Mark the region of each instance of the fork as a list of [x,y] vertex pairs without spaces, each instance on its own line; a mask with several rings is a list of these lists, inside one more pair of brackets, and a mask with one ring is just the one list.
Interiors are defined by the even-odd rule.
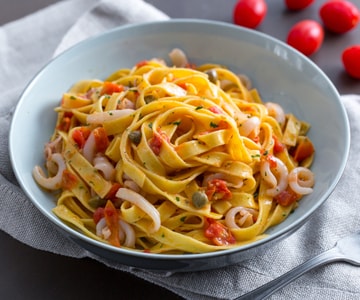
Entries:
[[305,273],[317,267],[331,262],[342,261],[352,264],[356,266],[360,266],[360,231],[338,240],[334,247],[312,258],[277,278],[263,285],[258,288],[243,295],[234,300],[249,300],[264,299],[285,286]]

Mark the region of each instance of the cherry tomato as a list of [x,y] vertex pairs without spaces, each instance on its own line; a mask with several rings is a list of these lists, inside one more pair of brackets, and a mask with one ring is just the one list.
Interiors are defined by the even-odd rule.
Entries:
[[336,33],[344,33],[354,28],[358,23],[360,18],[360,14],[358,9],[355,5],[348,1],[344,0],[332,0],[328,1],[321,6],[319,13],[325,27],[329,30]]
[[295,24],[290,30],[287,39],[287,43],[305,55],[309,56],[318,51],[322,44],[324,37],[324,31],[322,27],[318,22],[311,20],[304,20]]
[[235,24],[246,27],[251,28],[256,28],[263,20],[267,12],[267,3],[263,0],[238,0],[234,8],[233,15],[233,19]]
[[360,44],[356,45],[354,45],[347,48],[343,51],[342,56],[342,61],[346,71],[349,75],[357,79],[360,79]]
[[291,10],[300,10],[305,8],[311,5],[314,1],[315,0],[285,0],[285,4],[288,9]]

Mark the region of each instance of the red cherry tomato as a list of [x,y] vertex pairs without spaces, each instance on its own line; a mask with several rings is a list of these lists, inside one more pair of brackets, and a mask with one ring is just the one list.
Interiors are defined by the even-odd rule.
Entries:
[[344,0],[332,0],[328,1],[321,6],[319,13],[325,27],[329,30],[336,33],[344,33],[354,28],[358,23],[360,18],[360,14],[358,9],[355,5],[348,1]]
[[267,11],[267,3],[263,0],[238,0],[234,8],[233,15],[233,19],[235,24],[246,27],[251,28],[256,28],[262,21],[266,15]]
[[300,10],[305,8],[311,5],[314,1],[315,0],[285,0],[285,4],[288,9],[291,10]]
[[318,22],[311,20],[304,20],[295,24],[290,30],[287,39],[287,43],[305,55],[309,56],[318,51],[322,44],[324,36],[324,32],[322,26]]
[[343,51],[342,56],[342,61],[345,69],[348,74],[353,77],[357,79],[360,79],[360,44],[358,45],[354,45],[347,48]]

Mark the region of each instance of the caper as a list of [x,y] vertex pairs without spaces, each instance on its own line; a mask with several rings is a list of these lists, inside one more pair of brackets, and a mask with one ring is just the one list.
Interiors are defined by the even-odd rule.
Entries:
[[135,131],[131,131],[128,136],[131,142],[135,144],[136,145],[138,145],[140,143],[141,139],[141,132],[137,130]]
[[144,95],[144,100],[146,104],[147,104],[156,100],[156,97],[153,95],[146,95],[145,97]]
[[218,75],[216,70],[214,69],[210,69],[205,72],[208,76],[209,81],[215,84],[216,84],[216,83],[218,79]]
[[99,208],[97,207],[104,206],[106,204],[106,200],[99,197],[100,196],[95,196],[91,198],[90,198],[88,203],[89,203],[90,206],[94,208]]
[[192,198],[192,203],[196,208],[200,208],[204,207],[207,203],[208,202],[208,198],[206,194],[203,192],[201,191],[197,191],[193,193]]

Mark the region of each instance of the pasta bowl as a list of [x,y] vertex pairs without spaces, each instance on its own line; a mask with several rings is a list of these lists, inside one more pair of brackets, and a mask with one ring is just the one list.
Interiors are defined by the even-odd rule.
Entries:
[[[331,194],[342,175],[348,156],[350,140],[348,119],[338,93],[326,75],[309,59],[280,41],[259,32],[219,22],[182,19],[123,26],[82,42],[59,55],[37,74],[24,91],[14,114],[10,134],[10,150],[13,169],[22,188],[37,208],[65,235],[86,249],[100,256],[137,268],[171,272],[206,270],[230,265],[259,254],[301,227]],[[310,175],[301,175],[300,190],[290,184],[295,180],[283,175],[282,164],[290,171],[299,165],[311,171],[313,182],[306,185]],[[96,158],[112,163],[111,179],[106,179],[106,170],[95,166]],[[299,141],[309,141],[311,150],[300,159],[297,153]],[[292,192],[295,197],[289,205],[277,197],[279,190]],[[223,217],[232,207],[234,201],[241,201],[242,212],[233,210],[233,216]],[[49,179],[42,171],[45,159],[49,160],[47,167],[54,176]],[[101,152],[97,141],[102,138],[105,131],[106,149]],[[275,184],[266,179],[268,172],[273,172]],[[290,141],[284,142],[286,129]],[[239,215],[245,218],[240,226]],[[264,118],[269,125],[261,125]],[[172,49],[182,49],[174,54]],[[267,107],[265,103],[277,103]],[[33,149],[30,153],[21,149]]]

